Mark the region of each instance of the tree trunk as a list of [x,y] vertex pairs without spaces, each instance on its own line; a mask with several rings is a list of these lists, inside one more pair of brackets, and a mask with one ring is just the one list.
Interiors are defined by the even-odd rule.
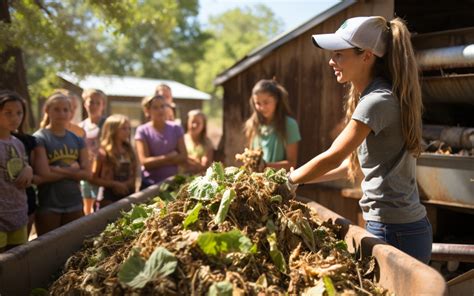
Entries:
[[[24,121],[29,125],[24,127],[26,131],[29,127],[34,128],[35,124],[32,112],[32,105],[28,90],[26,74],[23,57],[22,49],[8,46],[6,50],[0,53],[0,89],[7,89],[15,91],[21,95],[26,101],[28,106],[27,119]],[[0,0],[0,22],[11,23],[11,20],[9,12],[9,5],[8,0]]]

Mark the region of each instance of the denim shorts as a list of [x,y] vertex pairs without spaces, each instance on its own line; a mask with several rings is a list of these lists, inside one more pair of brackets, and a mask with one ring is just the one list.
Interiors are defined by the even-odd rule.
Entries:
[[384,241],[417,259],[427,264],[429,263],[431,257],[432,243],[432,227],[427,217],[415,222],[402,224],[392,224],[373,221],[367,221],[366,226],[367,231]]
[[98,187],[84,180],[82,180],[80,181],[81,193],[83,197],[83,198],[96,199],[98,194]]

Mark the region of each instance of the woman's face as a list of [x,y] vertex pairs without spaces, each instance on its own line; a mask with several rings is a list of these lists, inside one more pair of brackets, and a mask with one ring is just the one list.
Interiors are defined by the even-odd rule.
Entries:
[[17,101],[10,101],[5,103],[0,111],[0,127],[11,132],[12,132],[18,129],[22,121],[24,115],[23,108],[21,103]]
[[363,54],[357,54],[353,48],[348,49],[333,51],[330,58],[329,65],[333,68],[337,81],[340,83],[352,82],[357,79],[363,74],[365,67],[363,67]]
[[61,99],[55,101],[50,104],[46,110],[47,113],[50,119],[51,124],[58,125],[62,125],[66,126],[67,122],[68,123],[71,116],[71,110],[70,101],[66,99]]
[[272,120],[276,109],[277,103],[276,99],[271,95],[270,94],[265,92],[261,92],[253,95],[252,98],[256,111],[262,115],[268,122]]
[[101,95],[96,93],[92,94],[84,100],[84,106],[89,116],[102,116],[103,111],[105,107],[104,101]]
[[188,131],[192,134],[193,134],[197,135],[201,133],[204,127],[204,120],[202,116],[198,115],[193,115],[195,116],[191,116],[188,120],[188,127],[187,125]]
[[165,122],[166,120],[166,109],[167,107],[165,102],[164,99],[153,99],[150,104],[148,109],[146,111],[151,120],[155,122]]
[[120,142],[124,142],[129,140],[130,139],[131,129],[130,123],[127,121],[124,122],[124,123],[119,126],[117,132],[116,137]]
[[157,94],[162,96],[164,97],[166,102],[168,103],[172,103],[173,101],[173,99],[172,95],[171,90],[165,87],[162,87],[157,90]]

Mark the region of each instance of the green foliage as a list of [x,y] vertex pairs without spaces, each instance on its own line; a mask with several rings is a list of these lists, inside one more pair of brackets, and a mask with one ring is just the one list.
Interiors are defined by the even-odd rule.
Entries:
[[219,224],[226,220],[225,219],[227,215],[230,205],[235,197],[236,195],[235,191],[232,189],[227,189],[224,193],[220,204],[219,209],[215,217],[214,223]]
[[[197,19],[198,11],[198,0],[185,0],[181,1],[169,0],[154,1],[150,0],[112,0],[108,1],[94,0],[81,1],[65,0],[35,1],[29,0],[10,1],[11,24],[0,22],[1,52],[8,46],[20,47],[25,53],[29,83],[32,87],[33,96],[48,95],[52,88],[51,76],[44,73],[71,72],[80,76],[90,74],[100,74],[105,73],[121,75],[143,76],[173,79],[170,75],[178,75],[180,70],[174,70],[187,67],[183,64],[192,65],[201,58],[203,51],[203,43],[210,35],[202,33]],[[192,53],[188,50],[191,45],[195,49]],[[179,81],[194,85],[193,81]],[[176,43],[180,43],[180,48],[174,49]],[[181,66],[177,68],[174,62],[178,62]]]
[[323,276],[323,280],[327,295],[330,296],[334,296],[336,295],[336,291],[332,281],[330,277],[328,276]]
[[124,261],[118,273],[119,281],[123,284],[133,288],[142,288],[150,281],[154,280],[158,277],[164,277],[174,272],[177,265],[177,260],[174,255],[165,248],[161,247],[157,247],[146,261],[141,257],[137,249],[132,249],[132,255]]
[[225,181],[225,176],[224,169],[222,163],[218,162],[214,162],[207,170],[205,176],[200,176],[195,179],[189,184],[188,191],[191,198],[199,200],[204,200],[208,201],[214,198],[218,192],[222,191],[225,188],[219,184]]
[[134,205],[131,211],[126,212],[122,212],[122,217],[115,222],[108,225],[104,231],[101,236],[109,237],[113,240],[118,241],[122,241],[130,237],[133,237],[141,232],[145,221],[153,211],[154,207],[142,204],[140,205]]
[[[222,93],[212,85],[215,77],[251,51],[265,43],[281,31],[282,23],[267,6],[257,5],[252,8],[240,9],[236,8],[211,18],[208,27],[203,29],[197,18],[199,6],[198,0],[163,0],[159,1],[147,0],[112,0],[108,1],[94,0],[80,1],[64,0],[35,1],[31,0],[8,1],[12,22],[8,24],[0,21],[0,53],[10,46],[21,48],[24,54],[29,88],[34,107],[38,98],[47,96],[61,83],[55,75],[59,72],[72,73],[80,77],[91,74],[108,74],[167,79],[173,79],[213,94],[213,99],[204,106],[211,117],[221,116],[222,108],[220,100]],[[14,71],[18,71],[12,60],[7,59],[0,67]]]
[[336,242],[335,247],[336,248],[340,250],[348,251],[346,250],[348,250],[348,246],[346,242],[347,241],[341,240],[340,240]]
[[263,5],[256,5],[253,10],[249,8],[243,9],[236,8],[228,11],[220,15],[210,18],[208,31],[215,38],[209,39],[206,43],[206,50],[203,59],[198,64],[198,73],[196,79],[196,86],[203,91],[216,94],[213,82],[217,75],[235,63],[256,48],[264,44],[282,30],[282,21],[276,18],[271,9]]
[[223,281],[219,282],[214,282],[210,287],[208,291],[207,296],[232,296],[233,288],[232,284],[230,282],[226,281]]
[[275,169],[271,168],[266,168],[264,172],[266,178],[274,182],[279,184],[283,184],[287,182],[287,174],[285,169],[281,169],[277,171]]
[[187,215],[184,221],[183,220],[183,225],[184,229],[187,229],[189,226],[197,221],[198,221],[199,214],[202,207],[202,203],[198,202],[196,205]]
[[283,253],[278,249],[278,247],[276,233],[273,232],[273,233],[267,236],[267,240],[270,246],[270,255],[272,259],[273,262],[280,271],[280,272],[285,273],[287,272],[287,265],[285,261]]
[[240,231],[236,229],[228,232],[215,233],[213,232],[205,232],[200,234],[197,240],[199,246],[204,253],[208,255],[217,256],[226,254],[231,252],[252,253],[257,253],[256,245],[252,244],[251,240],[240,232]]

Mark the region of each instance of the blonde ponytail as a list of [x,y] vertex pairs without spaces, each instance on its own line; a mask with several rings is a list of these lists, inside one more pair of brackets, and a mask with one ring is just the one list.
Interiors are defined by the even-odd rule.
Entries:
[[[375,75],[383,77],[391,81],[393,94],[398,98],[400,105],[401,123],[401,127],[406,149],[416,157],[420,155],[421,149],[422,121],[422,105],[421,88],[419,80],[418,68],[410,38],[410,33],[402,19],[396,18],[389,22],[380,16],[380,21],[386,23],[390,32],[387,42],[387,51],[383,58],[378,58],[375,65]],[[345,122],[349,122],[360,98],[360,95],[351,84],[347,94],[347,101],[345,107]],[[348,174],[349,180],[354,182],[356,177],[359,166],[356,150],[351,154],[349,163]]]
[[400,104],[402,131],[407,150],[411,152],[414,156],[419,156],[421,149],[422,121],[422,104],[421,87],[419,81],[418,67],[410,38],[410,33],[402,19],[396,18],[390,22],[390,28],[392,32],[392,39],[389,41],[387,55],[388,68],[392,78],[392,90],[399,100]]

